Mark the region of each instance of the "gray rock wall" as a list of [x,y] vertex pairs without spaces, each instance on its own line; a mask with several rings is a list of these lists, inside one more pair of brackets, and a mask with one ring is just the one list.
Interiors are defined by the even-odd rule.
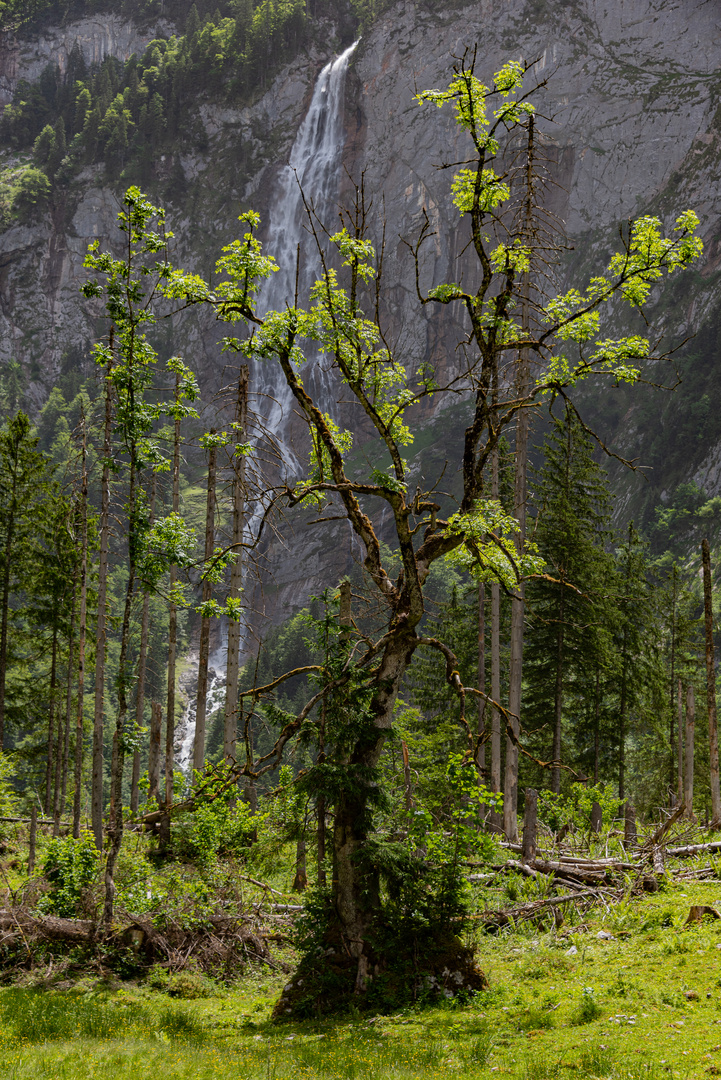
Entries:
[[[424,206],[437,230],[424,267],[426,284],[456,278],[463,239],[449,195],[451,172],[437,169],[438,164],[464,155],[451,113],[415,103],[415,91],[448,83],[454,56],[477,44],[479,74],[488,78],[506,59],[539,59],[534,74],[545,79],[543,132],[553,174],[558,184],[552,203],[576,248],[571,268],[585,272],[604,255],[620,219],[643,212],[661,213],[668,221],[689,204],[699,211],[707,250],[703,266],[674,308],[674,333],[696,329],[719,301],[718,267],[721,262],[720,125],[717,115],[721,77],[721,10],[716,0],[481,0],[474,4],[433,10],[404,1],[390,9],[359,45],[346,89],[347,167],[356,178],[364,171],[367,190],[386,213],[388,313],[409,362],[450,357],[457,328],[427,310],[417,311],[411,262],[398,237],[415,235]],[[93,237],[106,243],[113,235],[118,196],[100,168],[85,170],[63,204],[32,225],[12,228],[0,235],[0,361],[16,355],[31,374],[30,399],[40,405],[70,350],[85,358],[97,327],[78,297],[84,251]],[[207,150],[178,148],[175,161],[157,162],[161,181],[180,160],[187,192],[169,207],[170,223],[178,238],[176,262],[208,272],[222,243],[233,235],[237,213],[249,203],[265,212],[274,170],[287,156],[324,56],[321,49],[296,58],[255,105],[243,108],[202,99],[200,113],[207,136]],[[110,16],[59,29],[30,42],[5,41],[0,48],[0,94],[10,95],[18,77],[33,78],[50,58],[62,65],[77,40],[90,61],[111,52],[124,58],[153,36]],[[281,614],[326,583],[327,544],[308,549],[302,530],[278,556],[271,609]],[[218,384],[226,361],[219,351],[217,327],[198,318],[174,326],[167,348],[185,355],[210,387]],[[614,431],[624,452],[638,451],[633,401]],[[721,447],[702,476],[712,494],[721,489]],[[442,463],[444,434],[437,435],[434,456]],[[624,506],[635,497],[627,485]],[[689,459],[689,474],[701,467]]]

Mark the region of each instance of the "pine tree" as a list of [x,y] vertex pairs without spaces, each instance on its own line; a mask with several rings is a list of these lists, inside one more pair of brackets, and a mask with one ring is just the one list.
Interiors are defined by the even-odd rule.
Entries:
[[37,449],[37,440],[32,431],[29,418],[19,411],[0,431],[0,749],[4,746],[7,680],[12,613],[11,606],[12,596],[26,588],[40,558],[37,522],[42,513],[40,506],[47,491],[48,469],[46,459]]
[[552,431],[545,441],[544,458],[536,499],[538,506],[536,540],[547,563],[547,576],[532,583],[528,588],[529,616],[525,670],[528,683],[525,725],[543,732],[541,744],[548,747],[550,731],[551,790],[560,792],[562,764],[569,764],[566,745],[578,701],[587,700],[589,678],[592,684],[609,663],[608,635],[616,616],[614,602],[609,596],[609,585],[613,580],[613,559],[606,549],[609,539],[609,496],[605,476],[593,458],[593,443],[568,405],[562,418],[552,417]]

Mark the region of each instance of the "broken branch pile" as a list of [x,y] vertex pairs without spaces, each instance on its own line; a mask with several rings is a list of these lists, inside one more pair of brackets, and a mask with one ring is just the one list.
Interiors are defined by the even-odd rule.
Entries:
[[272,958],[268,942],[287,940],[278,916],[270,917],[275,926],[265,928],[261,911],[236,916],[210,915],[192,926],[170,918],[158,927],[148,918],[128,915],[120,924],[109,928],[93,921],[31,914],[24,908],[0,911],[0,946],[5,958],[4,966],[31,967],[47,962],[47,956],[58,945],[77,950],[83,964],[92,961],[96,966],[113,968],[117,961],[143,968],[158,964],[175,973],[188,968],[218,977],[235,975],[249,964],[262,963],[275,970],[286,970],[286,966]]

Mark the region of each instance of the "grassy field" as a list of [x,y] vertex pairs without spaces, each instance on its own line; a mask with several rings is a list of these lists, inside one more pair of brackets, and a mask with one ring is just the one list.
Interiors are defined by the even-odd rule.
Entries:
[[464,1005],[417,1006],[389,1016],[274,1025],[269,1014],[285,977],[260,973],[248,976],[230,990],[194,1000],[178,1000],[146,987],[127,985],[113,990],[86,979],[72,990],[11,988],[0,991],[0,1076],[13,1080],[212,1080],[303,1080],[317,1077],[383,1080],[458,1076],[489,1079],[500,1074],[531,1080],[561,1077],[656,1078],[721,1076],[721,920],[683,929],[690,904],[721,904],[721,881],[671,886],[661,893],[587,914],[584,923],[541,934],[530,927],[498,938],[484,937],[479,945],[479,960],[490,980],[490,990]]

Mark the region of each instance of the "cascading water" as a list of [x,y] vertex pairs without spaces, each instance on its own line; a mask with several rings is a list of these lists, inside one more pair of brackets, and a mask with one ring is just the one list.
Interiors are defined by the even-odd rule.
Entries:
[[[266,252],[275,258],[280,268],[268,280],[260,298],[260,310],[281,310],[294,302],[296,286],[296,261],[300,256],[299,303],[303,303],[320,267],[315,241],[307,229],[308,219],[303,200],[312,207],[320,222],[328,223],[335,210],[344,142],[343,107],[345,80],[350,58],[358,43],[357,41],[322,69],[316,83],[309,110],[300,127],[291,151],[289,162],[280,172],[270,215]],[[284,448],[285,467],[299,471],[295,457],[282,439],[282,431],[289,418],[292,401],[291,394],[277,365],[267,364],[258,367],[254,373],[257,394],[264,395],[268,405],[267,427],[274,437]]]
[[[288,163],[279,174],[270,212],[268,236],[265,251],[275,257],[280,268],[267,282],[260,299],[259,311],[281,310],[294,302],[296,283],[296,260],[300,249],[301,269],[299,280],[302,302],[318,273],[320,265],[314,239],[305,227],[307,219],[303,198],[311,205],[320,221],[327,222],[335,209],[344,141],[343,106],[345,79],[350,58],[356,46],[356,42],[322,69],[317,79],[309,109],[297,133]],[[277,364],[257,365],[251,376],[255,401],[266,401],[265,428],[282,450],[282,458],[287,474],[299,470],[297,460],[282,435],[291,413],[291,396]],[[185,772],[192,764],[196,713],[195,680],[197,657],[192,655],[188,676],[180,681],[180,690],[186,694],[187,704],[176,728],[176,764]],[[227,643],[227,627],[223,626],[221,644],[210,659],[206,714],[209,724],[214,713],[224,705]],[[248,535],[255,535],[260,519],[260,512],[247,523]],[[320,386],[326,383],[319,372]]]

